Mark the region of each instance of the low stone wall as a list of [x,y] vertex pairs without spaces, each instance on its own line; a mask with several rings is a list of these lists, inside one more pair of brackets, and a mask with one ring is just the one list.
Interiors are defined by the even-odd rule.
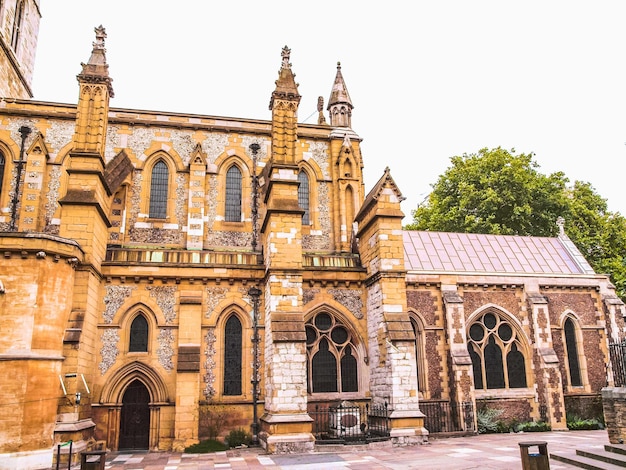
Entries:
[[623,444],[626,440],[626,387],[607,387],[602,389],[602,398],[604,417],[610,443],[615,444]]

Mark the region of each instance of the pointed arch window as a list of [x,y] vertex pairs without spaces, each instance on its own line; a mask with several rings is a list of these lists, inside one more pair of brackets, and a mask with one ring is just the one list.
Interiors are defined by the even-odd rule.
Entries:
[[346,326],[333,316],[326,312],[319,312],[306,323],[307,355],[308,389],[309,393],[348,392],[357,392],[359,388],[358,383],[358,361],[355,355],[355,343],[351,333]]
[[25,0],[18,0],[16,6],[13,27],[11,39],[11,46],[14,51],[17,52],[17,50],[20,38],[24,16]]
[[417,374],[418,390],[424,394],[427,388],[425,352],[424,348],[425,344],[425,337],[422,324],[417,321],[413,318],[411,318],[411,324],[416,338],[415,351]]
[[346,219],[346,223],[349,228],[351,237],[353,234],[353,224],[355,215],[354,206],[355,208],[354,199],[354,193],[351,185],[346,186],[345,195]]
[[143,314],[138,314],[132,322],[130,329],[129,352],[148,352],[148,322]]
[[583,386],[580,368],[578,347],[577,342],[576,327],[573,320],[571,318],[567,318],[564,325],[564,331],[568,364],[569,372],[569,378],[570,386]]
[[240,170],[236,165],[232,165],[227,171],[226,175],[225,198],[225,220],[228,222],[241,222],[242,189],[242,175]]
[[167,215],[168,185],[169,181],[169,170],[167,164],[161,160],[156,163],[152,169],[151,178],[149,209],[149,218],[165,219]]
[[5,168],[5,159],[4,155],[1,150],[0,153],[0,194],[2,194],[3,185]]
[[483,314],[469,329],[468,349],[472,363],[475,389],[490,389],[523,388],[527,387],[527,383],[525,363],[525,358],[522,352],[522,344],[516,333],[515,329],[504,319],[493,312]]
[[231,396],[242,394],[242,326],[240,321],[236,315],[232,315],[226,322],[224,333],[224,362],[223,377],[224,375],[223,385],[224,395]]
[[308,176],[305,171],[301,170],[298,174],[298,180],[299,184],[298,191],[298,202],[299,206],[304,212],[302,219],[302,225],[310,225],[310,193],[309,180]]

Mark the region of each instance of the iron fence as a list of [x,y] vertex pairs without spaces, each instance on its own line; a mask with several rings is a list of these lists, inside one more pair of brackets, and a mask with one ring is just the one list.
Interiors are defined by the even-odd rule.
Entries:
[[462,402],[461,404],[445,401],[420,401],[420,409],[425,416],[424,423],[425,428],[431,433],[468,432],[475,432],[474,419],[474,410],[471,402]]
[[626,386],[626,341],[621,341],[623,342],[609,344],[610,360],[611,360],[614,383],[615,387],[622,387]]
[[389,439],[389,416],[390,410],[387,403],[381,404],[360,404],[349,402],[342,402],[337,404],[323,405],[316,404],[313,410],[308,411],[313,420],[313,433],[318,444],[357,441],[364,442]]

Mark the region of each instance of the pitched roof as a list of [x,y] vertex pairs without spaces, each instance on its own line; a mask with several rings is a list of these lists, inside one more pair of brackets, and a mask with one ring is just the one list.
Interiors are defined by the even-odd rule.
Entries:
[[493,235],[482,234],[415,231],[403,231],[405,266],[408,271],[490,273],[503,274],[593,274],[594,271],[568,237],[563,235],[557,238],[541,237]]

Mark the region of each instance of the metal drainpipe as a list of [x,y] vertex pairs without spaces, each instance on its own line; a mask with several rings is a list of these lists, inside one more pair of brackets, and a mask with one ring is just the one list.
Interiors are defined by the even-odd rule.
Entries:
[[13,199],[12,199],[10,231],[17,231],[17,207],[20,196],[20,189],[21,177],[24,161],[23,159],[25,143],[26,139],[31,132],[30,128],[26,126],[21,126],[18,130],[21,136],[21,143],[19,159],[16,163],[17,172],[16,175],[16,181]]
[[[248,291],[248,295],[251,297],[253,305],[253,377],[251,382],[253,386],[252,399],[253,412],[252,435],[252,445],[259,445],[259,440],[258,436],[259,428],[257,412],[259,376],[259,354],[258,313],[259,301],[262,291],[254,285]],[[251,212],[252,218],[252,251],[256,253],[258,238],[258,187],[257,164],[257,156],[260,146],[258,143],[252,143],[249,147],[252,152],[253,158],[252,181],[252,208]]]

